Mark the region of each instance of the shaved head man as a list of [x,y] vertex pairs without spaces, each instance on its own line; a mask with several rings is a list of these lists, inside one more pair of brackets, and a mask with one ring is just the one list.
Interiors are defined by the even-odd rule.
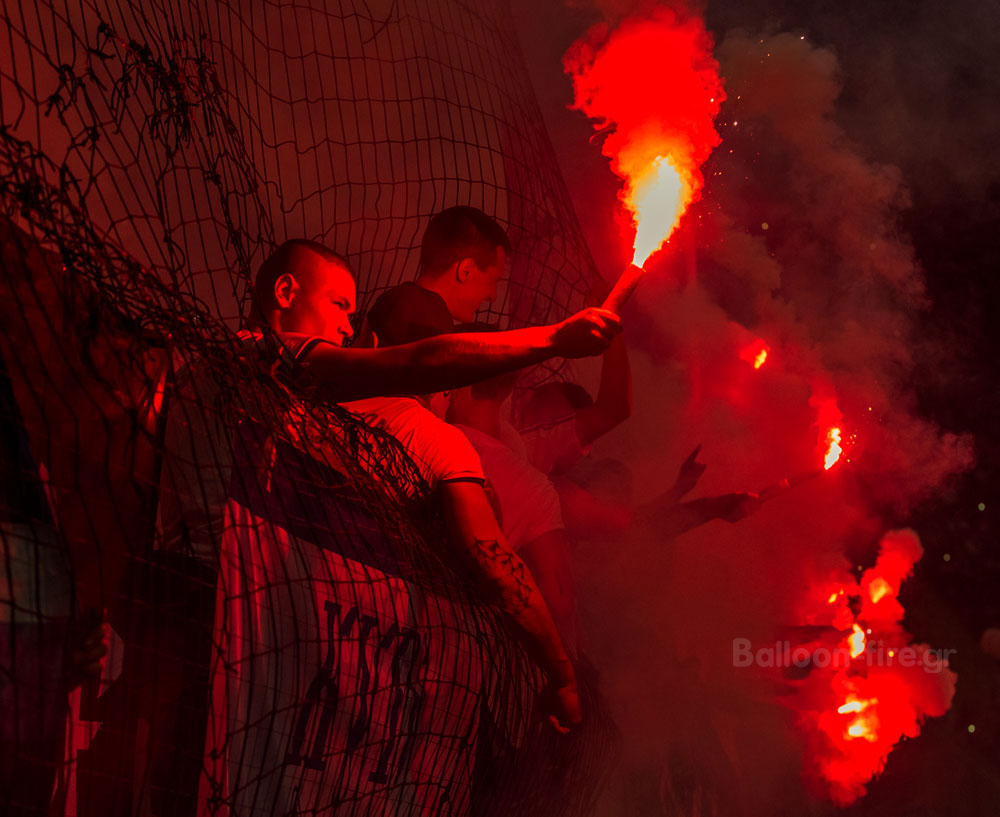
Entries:
[[330,343],[340,346],[354,334],[350,321],[356,306],[356,284],[348,263],[343,257],[319,243],[302,239],[293,239],[282,244],[262,265],[255,281],[254,298],[258,322],[270,325],[278,331],[293,331],[325,338]]

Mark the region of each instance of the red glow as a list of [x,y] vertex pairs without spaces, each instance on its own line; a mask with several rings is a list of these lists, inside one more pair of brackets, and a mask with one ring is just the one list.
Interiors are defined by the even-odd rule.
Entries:
[[596,129],[614,128],[604,141],[602,151],[611,161],[611,169],[625,181],[618,198],[632,216],[635,229],[633,264],[640,267],[670,237],[690,203],[697,199],[704,184],[700,167],[720,140],[712,121],[725,97],[712,51],[712,41],[700,19],[659,7],[649,16],[630,18],[613,31],[605,24],[596,25],[567,52],[563,66],[574,82],[574,106],[595,121]]

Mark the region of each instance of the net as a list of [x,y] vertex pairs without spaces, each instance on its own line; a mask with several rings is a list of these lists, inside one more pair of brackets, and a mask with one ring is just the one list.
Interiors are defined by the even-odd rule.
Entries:
[[[7,3],[3,12],[8,46],[0,56],[0,230],[2,270],[0,353],[0,544],[0,801],[8,814],[518,814],[586,811],[613,731],[599,713],[565,751],[531,716],[543,679],[498,611],[480,600],[474,581],[441,555],[442,529],[425,483],[397,443],[336,406],[305,403],[283,385],[290,351],[235,332],[246,309],[253,272],[279,241],[293,237],[315,238],[345,254],[358,275],[360,311],[382,290],[414,275],[420,234],[430,215],[457,202],[479,206],[507,226],[514,248],[508,285],[491,310],[512,325],[554,320],[581,305],[594,271],[559,175],[504,6],[394,1],[351,4],[107,4]],[[103,614],[112,627],[111,649],[100,681],[79,682],[72,652]]]

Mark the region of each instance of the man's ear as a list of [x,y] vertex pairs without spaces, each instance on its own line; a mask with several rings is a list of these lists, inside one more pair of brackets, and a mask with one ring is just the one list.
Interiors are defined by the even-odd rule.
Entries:
[[477,268],[472,258],[463,258],[457,262],[455,274],[458,283],[463,284],[467,282],[470,276]]
[[361,348],[377,348],[379,343],[377,335],[372,328],[366,316],[363,321],[361,329],[354,346]]
[[290,273],[284,273],[276,279],[274,287],[274,298],[277,305],[280,309],[287,309],[290,305],[299,287],[294,275]]

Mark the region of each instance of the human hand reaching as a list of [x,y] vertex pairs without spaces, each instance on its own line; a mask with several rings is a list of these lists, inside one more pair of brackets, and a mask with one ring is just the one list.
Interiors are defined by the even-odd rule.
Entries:
[[713,504],[713,517],[732,523],[740,521],[755,512],[761,505],[760,497],[756,494],[748,492],[722,494],[710,499]]
[[551,338],[551,346],[555,355],[572,359],[599,355],[604,352],[621,329],[621,319],[611,311],[595,307],[589,307],[554,326]]

